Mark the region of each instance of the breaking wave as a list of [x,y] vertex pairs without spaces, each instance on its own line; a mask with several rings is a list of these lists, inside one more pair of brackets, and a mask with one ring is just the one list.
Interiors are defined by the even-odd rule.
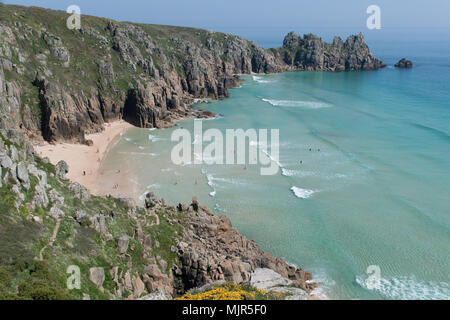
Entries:
[[291,190],[295,195],[297,198],[306,199],[310,198],[316,191],[312,190],[304,189],[294,186],[291,189]]
[[446,300],[450,299],[450,284],[443,282],[419,281],[412,277],[396,277],[388,279],[382,278],[378,281],[374,283],[371,282],[369,287],[368,285],[367,276],[357,276],[356,281],[363,288],[377,293],[389,299],[402,300]]
[[309,109],[313,109],[328,108],[332,106],[328,103],[312,101],[288,100],[280,100],[266,99],[262,99],[262,101],[266,102],[272,105],[272,106],[291,107],[297,107]]
[[153,135],[149,135],[149,140],[152,142],[162,141],[167,140],[159,137],[157,137]]
[[276,80],[268,80],[261,76],[253,76],[253,80],[259,83],[272,83]]

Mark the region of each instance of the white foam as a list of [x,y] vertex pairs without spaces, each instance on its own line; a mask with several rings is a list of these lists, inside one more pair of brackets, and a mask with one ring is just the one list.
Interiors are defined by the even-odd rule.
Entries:
[[214,209],[223,213],[224,213],[228,212],[224,209],[222,208],[221,207],[217,202],[214,207]]
[[142,150],[146,149],[142,146],[137,147],[141,150]]
[[149,140],[152,142],[162,141],[167,140],[165,139],[151,135],[149,135]]
[[209,174],[208,174],[206,170],[202,169],[202,173],[205,174],[206,174],[207,180],[208,185],[214,190],[208,194],[212,197],[215,197],[217,193],[215,187],[215,185],[213,181],[214,179],[213,175]]
[[214,177],[210,174],[205,175],[207,176],[208,185],[211,187],[214,187],[214,181],[213,183]]
[[267,150],[263,149],[260,149],[270,160],[276,164],[277,164],[278,167],[282,169],[283,167],[283,165],[276,159],[270,154],[269,154]]
[[253,80],[259,83],[271,83],[275,81],[273,80],[268,80],[263,78],[265,77],[257,76],[253,76]]
[[155,157],[160,155],[157,153],[153,153],[137,152],[119,152],[119,154],[130,155],[135,155],[146,156],[150,156]]
[[286,169],[287,168],[282,168],[282,175],[288,177],[296,176],[300,174],[300,171],[296,170]]
[[150,192],[149,190],[152,189],[159,189],[160,187],[160,185],[158,184],[154,184],[147,186],[146,190],[139,198],[140,201],[144,201],[146,197]]
[[149,192],[150,191],[145,191],[139,198],[140,201],[144,201],[146,197]]
[[305,189],[294,186],[291,189],[291,190],[295,195],[297,197],[303,199],[307,199],[311,197],[317,191]]
[[262,101],[266,102],[272,105],[272,106],[291,107],[299,107],[309,109],[314,109],[327,108],[331,107],[331,105],[323,102],[312,101],[290,100],[280,100],[266,99],[262,99]]
[[322,300],[329,300],[328,292],[332,292],[332,288],[336,285],[335,281],[329,277],[325,271],[321,269],[317,270],[312,270],[311,271],[313,275],[313,279],[306,282],[311,283],[311,282],[315,283],[319,283],[319,286],[314,289],[310,294]]
[[[230,178],[218,178],[211,176],[211,181],[215,181],[223,182],[223,183],[235,185],[239,185],[244,186],[242,185],[247,185],[248,183],[244,181]],[[214,186],[215,184],[216,183],[212,182],[213,184]]]
[[395,277],[387,279],[382,277],[379,281],[370,281],[370,287],[366,276],[356,276],[356,282],[362,287],[368,290],[373,291],[389,299],[404,300],[446,300],[450,299],[450,284],[445,282],[420,281],[412,277]]

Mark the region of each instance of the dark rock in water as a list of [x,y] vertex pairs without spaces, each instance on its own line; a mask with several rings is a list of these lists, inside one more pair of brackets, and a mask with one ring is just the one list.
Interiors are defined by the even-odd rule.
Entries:
[[386,66],[383,62],[373,56],[366,43],[362,34],[354,35],[350,36],[345,42],[339,37],[335,37],[332,44],[327,43],[315,35],[311,34],[306,34],[303,38],[292,31],[285,37],[282,48],[273,50],[279,59],[291,67],[292,70],[325,71],[331,71],[335,72],[361,70],[375,70]]
[[397,68],[408,69],[413,68],[413,64],[412,61],[408,60],[407,60],[404,58],[403,58],[394,66]]

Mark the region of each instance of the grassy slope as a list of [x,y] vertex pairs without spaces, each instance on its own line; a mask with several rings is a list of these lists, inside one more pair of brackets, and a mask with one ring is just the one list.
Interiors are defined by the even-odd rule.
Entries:
[[[123,206],[118,199],[92,196],[89,200],[83,203],[68,188],[69,182],[55,177],[55,167],[36,159],[35,164],[48,175],[48,183],[65,198],[63,210],[66,216],[62,221],[54,245],[44,250],[44,262],[38,262],[39,250],[49,242],[56,220],[47,214],[53,204],[51,202],[48,207],[29,212],[25,204],[34,197],[33,187],[37,182],[37,178],[28,192],[23,189],[25,201],[21,202],[12,190],[11,184],[4,184],[0,189],[0,299],[66,299],[70,298],[79,299],[86,293],[93,299],[110,299],[117,286],[112,280],[109,271],[112,266],[118,266],[120,270],[128,270],[139,275],[148,262],[143,259],[144,253],[144,246],[134,238],[138,220],[143,221],[154,222],[155,218],[142,208],[137,210],[137,219],[130,218],[128,214],[129,209]],[[158,241],[160,246],[151,250],[150,255],[155,258],[160,255],[170,265],[178,263],[176,254],[171,252],[171,246],[176,245],[176,241],[185,225],[183,222],[177,224],[169,223],[167,218],[171,217],[183,221],[176,211],[166,207],[157,212],[161,225],[143,228],[144,235],[151,235],[153,243]],[[114,218],[106,220],[106,229],[114,239],[108,240],[91,228],[89,223],[79,224],[72,217],[77,210],[85,210],[90,217],[101,212],[107,213],[114,212]],[[66,291],[67,269],[69,265],[78,265],[81,270],[81,290]],[[104,267],[106,279],[104,284],[105,292],[101,292],[89,279],[89,271],[90,267]],[[129,247],[135,247],[128,252],[133,264],[132,268],[126,267],[129,259],[120,257],[116,239],[125,235],[131,238]],[[44,223],[37,223],[29,219],[30,214],[41,217]],[[0,135],[0,139],[7,145],[14,144]],[[1,170],[4,177],[5,170]],[[30,283],[34,286],[26,286]]]

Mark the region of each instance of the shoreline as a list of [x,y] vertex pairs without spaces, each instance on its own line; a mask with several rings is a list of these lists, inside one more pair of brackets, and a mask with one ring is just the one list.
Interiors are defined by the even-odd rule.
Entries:
[[33,146],[38,155],[43,158],[47,157],[51,163],[55,165],[62,160],[68,164],[69,170],[67,177],[70,180],[78,183],[87,188],[93,194],[99,196],[110,194],[109,189],[114,190],[113,186],[109,187],[104,187],[106,181],[99,181],[98,177],[101,175],[100,168],[104,157],[120,138],[121,134],[134,127],[131,123],[121,120],[116,121],[104,124],[104,130],[95,134],[86,135],[86,140],[92,140],[93,146],[71,143],[61,143],[51,144],[47,142],[39,144]]
[[[117,168],[102,169],[102,164],[107,154],[116,144],[124,133],[135,126],[122,120],[118,120],[110,123],[105,123],[103,131],[85,136],[86,140],[92,140],[92,146],[72,143],[61,143],[51,144],[47,142],[33,146],[40,157],[49,157],[51,163],[55,165],[61,160],[65,161],[69,167],[67,178],[72,181],[79,183],[88,189],[90,193],[96,196],[111,196],[117,198],[124,197],[133,199],[137,203],[142,201],[139,197],[141,189],[138,183],[125,165]],[[328,300],[329,298],[320,291],[320,282],[315,282],[314,278],[305,282],[315,284],[318,286],[306,295],[306,300]],[[191,118],[195,119],[197,117],[184,117],[175,122]],[[197,104],[205,103],[205,101],[201,101]],[[83,171],[86,171],[86,175],[83,175]]]

